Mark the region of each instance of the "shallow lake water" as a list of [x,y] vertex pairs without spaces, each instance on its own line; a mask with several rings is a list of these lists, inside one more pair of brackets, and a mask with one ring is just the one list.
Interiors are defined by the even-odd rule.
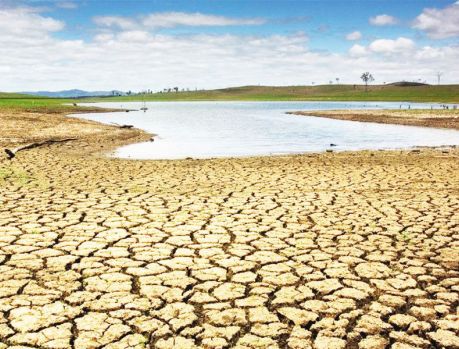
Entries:
[[[352,109],[378,109],[382,108],[399,109],[402,103],[364,102],[152,102],[147,104],[147,112],[140,111],[94,114],[81,114],[77,116],[106,123],[130,124],[157,135],[154,142],[139,143],[121,147],[114,152],[114,156],[123,158],[146,159],[177,159],[189,157],[196,158],[291,154],[309,152],[318,152],[330,149],[330,144],[337,144],[332,149],[336,151],[370,149],[402,149],[419,146],[459,145],[459,131],[443,129],[346,121],[286,114],[290,111],[307,110]],[[96,103],[102,107],[140,109],[143,104],[136,102]],[[410,108],[440,108],[434,104],[418,104],[411,103]],[[401,108],[407,109],[409,104],[404,103]]]

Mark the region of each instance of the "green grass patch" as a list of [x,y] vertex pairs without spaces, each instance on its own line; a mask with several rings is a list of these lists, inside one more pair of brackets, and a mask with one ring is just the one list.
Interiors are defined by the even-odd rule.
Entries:
[[140,101],[144,99],[148,101],[268,101],[395,101],[420,102],[459,103],[459,85],[437,85],[412,86],[376,85],[369,87],[367,92],[363,85],[323,85],[321,86],[285,86],[281,87],[263,86],[250,86],[222,89],[201,91],[156,93],[143,96],[141,95],[85,99],[85,101],[103,102],[118,101]]
[[4,167],[0,168],[0,183],[8,181],[10,181],[16,184],[23,185],[27,184],[31,179],[31,178],[27,172],[23,170],[17,168],[13,166],[6,166],[8,167]]
[[211,90],[158,93],[144,95],[137,95],[114,97],[107,97],[72,99],[68,98],[51,98],[8,93],[0,93],[0,109],[7,109],[33,112],[56,113],[89,112],[95,108],[74,106],[73,103],[94,102],[101,102],[158,101],[374,101],[452,103],[459,103],[459,85],[434,85],[412,86],[378,85],[370,86],[366,92],[364,85],[338,85],[307,86],[248,86]]
[[42,176],[38,175],[32,175],[22,169],[16,167],[12,165],[0,167],[0,185],[4,185],[9,183],[20,186],[25,186],[38,188],[42,190],[45,190],[49,188],[49,183],[47,179]]
[[97,107],[79,106],[73,104],[84,102],[82,99],[50,98],[35,96],[17,94],[5,93],[0,93],[0,110],[6,110],[28,112],[33,112],[50,114],[55,113],[67,113],[88,112],[97,111]]

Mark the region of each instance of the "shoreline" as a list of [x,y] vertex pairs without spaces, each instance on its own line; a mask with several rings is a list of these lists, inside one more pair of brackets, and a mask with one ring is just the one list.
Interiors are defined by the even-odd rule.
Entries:
[[459,110],[426,110],[422,109],[400,110],[384,109],[382,110],[339,110],[317,111],[293,111],[286,114],[290,114],[302,116],[320,117],[339,120],[365,122],[411,126],[442,128],[459,130]]
[[52,146],[61,148],[61,150],[75,154],[90,155],[102,154],[111,151],[121,146],[150,140],[155,135],[136,128],[121,128],[117,126],[79,118],[77,114],[113,112],[125,112],[125,109],[93,108],[77,108],[76,110],[56,111],[34,111],[30,112],[26,110],[0,110],[0,148],[15,147],[34,142],[40,142],[52,139],[77,138],[66,143]]
[[[192,161],[218,161],[222,160],[226,161],[237,160],[252,160],[268,158],[284,158],[309,157],[327,155],[346,155],[353,156],[361,154],[373,156],[377,153],[382,153],[386,152],[389,155],[406,154],[424,152],[428,151],[440,154],[441,153],[445,154],[450,152],[454,156],[459,157],[459,150],[455,156],[452,153],[459,149],[459,145],[449,144],[433,146],[413,146],[405,148],[394,148],[364,149],[354,150],[330,148],[322,151],[308,151],[295,153],[256,155],[223,156],[201,157],[192,157],[165,159],[158,159],[111,156],[109,155],[105,158],[112,159],[117,159],[123,161],[135,161],[144,162],[142,161],[165,162]],[[117,146],[112,150],[116,150]]]
[[[433,150],[454,149],[459,146],[447,144],[436,146],[424,146],[420,145],[404,148],[347,150],[331,148],[321,151],[302,152],[298,153],[212,157],[200,158],[152,159],[120,158],[109,155],[119,147],[151,140],[156,135],[137,128],[121,128],[117,126],[87,119],[79,118],[77,114],[115,112],[125,112],[130,109],[91,107],[82,107],[78,106],[76,110],[68,111],[33,112],[25,111],[11,110],[7,113],[0,109],[1,134],[0,141],[0,148],[14,147],[33,142],[40,142],[51,138],[56,139],[72,137],[78,138],[67,143],[51,145],[69,153],[84,155],[95,155],[113,159],[133,161],[175,161],[198,160],[202,161],[220,159],[230,160],[237,159],[308,156],[329,153],[344,153],[379,152],[383,151],[392,152],[411,152],[417,149],[429,149]],[[321,117],[341,120],[389,124],[459,129],[459,112],[451,110],[445,113],[447,117],[441,115],[434,118],[423,114],[419,116],[415,115],[421,110],[341,110],[319,111],[294,111],[286,113],[301,116]],[[407,112],[412,113],[412,117],[406,118]],[[438,110],[433,110],[432,114],[438,114]],[[19,122],[23,118],[28,122]],[[35,127],[37,123],[42,127]]]

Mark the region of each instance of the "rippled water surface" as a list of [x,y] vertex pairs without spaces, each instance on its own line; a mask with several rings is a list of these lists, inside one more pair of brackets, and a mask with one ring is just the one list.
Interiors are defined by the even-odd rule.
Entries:
[[[284,154],[323,151],[330,148],[331,143],[336,144],[335,150],[388,149],[420,146],[459,145],[459,131],[442,129],[346,121],[291,115],[285,112],[303,110],[400,108],[400,103],[335,102],[153,102],[147,103],[148,111],[144,112],[89,114],[77,116],[108,123],[130,124],[157,135],[154,142],[134,144],[119,148],[113,155],[124,158],[151,159],[174,159],[190,157],[197,158]],[[140,109],[141,103],[97,103],[103,107]],[[430,104],[411,104],[411,108],[431,108]],[[406,103],[401,108],[408,108]]]

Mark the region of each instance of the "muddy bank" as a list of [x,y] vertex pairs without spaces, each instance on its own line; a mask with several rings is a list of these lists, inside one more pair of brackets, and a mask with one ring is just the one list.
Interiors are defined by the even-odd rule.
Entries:
[[[62,112],[32,112],[16,110],[0,110],[0,147],[14,147],[34,142],[41,142],[51,139],[76,138],[76,140],[63,144],[59,145],[60,149],[67,152],[91,154],[109,151],[114,149],[119,146],[148,140],[153,136],[142,130],[133,128],[129,129],[100,123],[69,116]],[[80,113],[118,111],[109,109],[93,108],[89,110],[87,108],[78,110],[74,114]]]
[[416,126],[455,129],[459,130],[459,110],[331,110],[329,111],[300,111],[290,112],[289,114],[308,116],[331,118],[332,119],[353,121],[368,122],[387,124],[395,124],[412,126]]

